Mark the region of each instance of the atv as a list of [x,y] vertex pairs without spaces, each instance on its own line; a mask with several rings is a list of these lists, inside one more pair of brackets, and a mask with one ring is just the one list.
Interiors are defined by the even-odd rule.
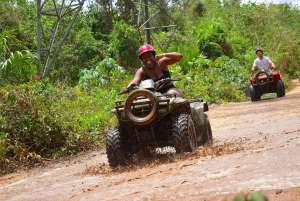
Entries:
[[260,100],[262,95],[268,93],[276,93],[278,98],[279,97],[283,97],[285,94],[284,82],[282,80],[282,75],[278,72],[273,71],[270,69],[259,69],[257,73],[250,78],[250,88],[249,86],[251,100],[252,102]]
[[151,78],[141,82],[139,86],[132,84],[125,91],[118,94],[129,93],[125,100],[117,100],[115,103],[115,108],[110,111],[116,115],[118,121],[118,125],[109,129],[106,135],[106,151],[109,164],[112,167],[128,165],[133,162],[133,155],[144,149],[153,150],[157,148],[170,147],[174,147],[177,153],[188,152],[193,152],[199,146],[207,144],[212,147],[213,141],[211,127],[208,117],[205,113],[208,109],[208,105],[201,98],[190,100],[181,98],[177,98],[175,94],[162,94],[156,91],[160,88],[174,81],[179,81],[179,78],[172,79],[168,78],[154,82]]

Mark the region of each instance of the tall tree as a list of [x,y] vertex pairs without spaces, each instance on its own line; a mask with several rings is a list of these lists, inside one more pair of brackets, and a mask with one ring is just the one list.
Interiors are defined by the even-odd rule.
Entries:
[[135,3],[131,0],[117,0],[116,3],[116,10],[118,17],[120,20],[124,20],[127,24],[132,25],[136,25],[137,21],[137,9]]

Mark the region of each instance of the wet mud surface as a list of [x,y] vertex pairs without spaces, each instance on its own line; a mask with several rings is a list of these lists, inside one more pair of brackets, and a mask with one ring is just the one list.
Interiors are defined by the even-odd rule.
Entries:
[[237,194],[245,195],[254,191],[262,191],[270,201],[300,201],[300,196],[298,192],[300,185],[300,84],[298,80],[294,80],[296,87],[281,98],[264,98],[260,101],[254,102],[234,103],[218,106],[211,106],[207,113],[211,123],[214,141],[214,147],[199,147],[194,153],[176,154],[171,150],[164,150],[167,154],[159,154],[139,153],[133,165],[114,169],[109,167],[104,150],[89,152],[82,155],[58,161],[50,161],[43,167],[36,168],[26,171],[22,171],[0,177],[0,188],[1,200],[129,200],[188,200],[221,201],[225,199],[232,200]]

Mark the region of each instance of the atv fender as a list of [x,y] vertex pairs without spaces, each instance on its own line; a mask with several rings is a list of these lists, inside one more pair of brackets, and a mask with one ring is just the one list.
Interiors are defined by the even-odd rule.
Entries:
[[169,109],[170,113],[174,108],[187,103],[190,101],[188,99],[178,98],[171,98],[170,100]]
[[190,102],[192,118],[193,120],[196,133],[197,139],[200,138],[201,138],[203,132],[204,134],[205,130],[205,127],[204,112],[209,110],[206,102],[192,102],[191,104]]

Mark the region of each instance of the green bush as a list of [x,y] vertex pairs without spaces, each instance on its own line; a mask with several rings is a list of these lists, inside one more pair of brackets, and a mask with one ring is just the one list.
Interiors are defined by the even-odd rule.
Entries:
[[184,93],[186,98],[198,98],[202,97],[209,103],[221,104],[223,103],[244,101],[248,99],[246,93],[249,85],[248,80],[250,76],[250,69],[245,68],[241,66],[238,60],[234,59],[230,59],[229,57],[225,56],[217,58],[214,62],[205,58],[201,56],[189,63],[191,70],[183,78],[180,71],[172,70],[172,77],[181,77],[183,80],[174,84],[181,89]]
[[28,84],[19,86],[7,86],[0,89],[0,168],[2,173],[9,172],[20,166],[30,166],[42,161],[41,158],[55,158],[64,155],[68,155],[80,152],[98,145],[104,145],[104,134],[106,129],[115,123],[116,119],[111,118],[110,109],[114,108],[114,102],[118,91],[107,88],[99,88],[88,91],[83,91],[77,87],[73,88],[53,86],[46,82],[32,82]]

